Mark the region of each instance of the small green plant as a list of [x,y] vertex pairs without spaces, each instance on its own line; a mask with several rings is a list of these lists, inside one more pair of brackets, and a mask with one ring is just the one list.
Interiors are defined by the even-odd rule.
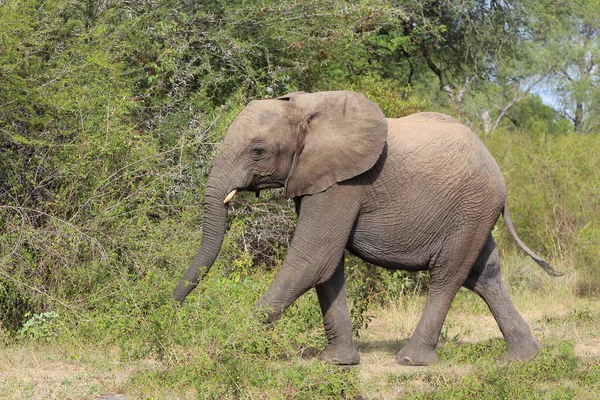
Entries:
[[455,343],[459,342],[461,334],[460,332],[456,333],[455,334],[451,336],[450,334],[450,330],[454,328],[455,324],[449,321],[446,321],[443,326],[442,330],[440,334],[440,340],[443,342],[448,342]]
[[36,339],[50,339],[56,335],[56,328],[55,321],[59,318],[59,314],[55,311],[45,312],[46,313],[34,314],[26,313],[24,317],[29,317],[18,332],[19,335]]

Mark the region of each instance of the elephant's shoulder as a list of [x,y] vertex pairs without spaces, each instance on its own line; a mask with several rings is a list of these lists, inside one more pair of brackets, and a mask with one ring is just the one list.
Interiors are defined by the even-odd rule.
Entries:
[[436,112],[420,112],[398,119],[398,122],[404,121],[409,122],[432,122],[455,123],[460,124],[460,122],[454,118],[448,115]]

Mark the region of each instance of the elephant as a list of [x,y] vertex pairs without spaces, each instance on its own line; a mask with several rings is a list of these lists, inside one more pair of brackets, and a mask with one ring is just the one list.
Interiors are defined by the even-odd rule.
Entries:
[[388,269],[429,272],[429,287],[424,311],[412,335],[395,357],[402,365],[431,365],[437,361],[437,347],[442,327],[451,303],[461,286],[471,289],[486,302],[508,345],[506,359],[511,360],[529,360],[536,356],[540,348],[528,325],[515,308],[501,279],[499,255],[491,232],[501,213],[515,243],[550,275],[561,275],[520,241],[509,216],[505,183],[498,165],[477,135],[454,118],[436,112],[423,112],[396,119],[386,119],[380,108],[362,94],[348,91],[310,93],[294,92],[277,98],[252,101],[240,112],[228,129],[207,181],[204,203],[203,232],[200,247],[191,264],[174,289],[173,298],[181,303],[208,271],[218,255],[225,235],[229,203],[237,191],[255,191],[283,187],[285,196],[294,200],[298,216],[296,229],[285,260],[267,291],[257,301],[255,308],[270,323],[275,322],[289,305],[311,288],[315,288],[323,317],[327,346],[319,355],[320,359],[339,365],[357,365],[361,359],[355,345],[345,287],[344,258],[346,250],[369,263]]

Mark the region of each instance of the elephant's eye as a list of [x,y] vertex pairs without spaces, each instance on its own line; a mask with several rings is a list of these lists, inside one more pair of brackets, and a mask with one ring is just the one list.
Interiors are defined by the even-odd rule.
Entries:
[[261,158],[263,157],[266,151],[264,147],[260,145],[256,144],[255,144],[251,147],[251,151],[252,157],[256,159]]

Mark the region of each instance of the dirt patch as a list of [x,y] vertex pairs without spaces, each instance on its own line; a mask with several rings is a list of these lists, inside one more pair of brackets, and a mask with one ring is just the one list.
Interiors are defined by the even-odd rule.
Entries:
[[575,354],[580,357],[589,358],[600,359],[600,338],[595,338],[585,342],[577,343],[575,346]]
[[75,352],[66,352],[57,348],[44,346],[26,346],[0,349],[0,356],[2,360],[0,364],[0,392],[9,399],[92,399],[109,395],[114,396],[119,392],[119,388],[135,370],[112,358],[110,354],[86,354],[84,359]]

